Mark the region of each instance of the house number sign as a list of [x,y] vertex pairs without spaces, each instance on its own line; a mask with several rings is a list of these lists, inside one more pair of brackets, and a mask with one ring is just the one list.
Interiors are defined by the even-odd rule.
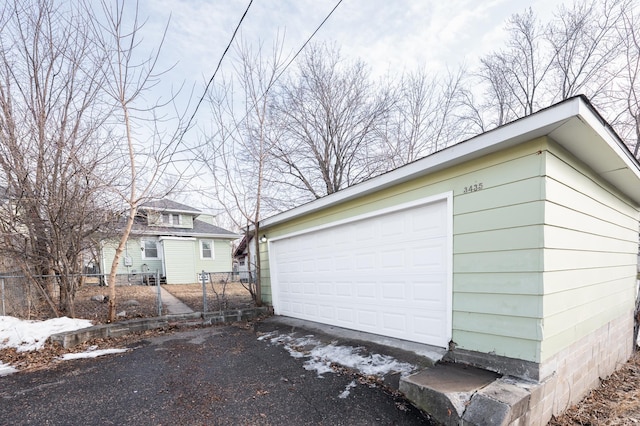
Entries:
[[470,193],[479,191],[483,189],[483,183],[481,182],[479,183],[478,183],[467,186],[464,187],[464,193]]

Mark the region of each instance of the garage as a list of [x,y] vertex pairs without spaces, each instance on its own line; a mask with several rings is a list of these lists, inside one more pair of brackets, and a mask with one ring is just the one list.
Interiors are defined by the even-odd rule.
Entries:
[[638,242],[638,224],[640,220],[640,162],[586,98],[579,95],[373,178],[259,221],[261,300],[278,314],[447,348],[447,361],[470,365],[545,385],[528,407],[531,417],[544,423],[568,405],[573,404],[630,357],[635,346]]
[[449,197],[445,194],[363,214],[276,238],[269,242],[270,262],[272,270],[273,306],[276,314],[422,343],[445,347],[451,339],[451,213]]

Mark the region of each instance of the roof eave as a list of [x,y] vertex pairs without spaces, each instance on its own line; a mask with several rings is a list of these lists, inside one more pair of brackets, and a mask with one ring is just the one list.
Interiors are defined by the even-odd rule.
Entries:
[[139,236],[164,236],[187,237],[192,237],[213,238],[231,240],[235,240],[241,237],[241,235],[235,234],[226,234],[204,233],[192,233],[194,232],[186,233],[158,232],[150,231],[142,231],[138,231],[132,232],[132,235]]
[[[579,96],[567,100],[538,112],[482,134],[394,170],[361,183],[268,218],[260,222],[260,227],[269,227],[352,199],[361,197],[388,187],[478,158],[482,156],[544,136],[550,137],[617,187],[635,202],[640,205],[640,167],[637,160],[631,155],[622,142],[585,98]],[[575,130],[591,135],[588,143],[576,141]],[[603,155],[607,156],[609,166],[607,170],[599,170]],[[563,126],[571,127],[571,132],[563,131]]]

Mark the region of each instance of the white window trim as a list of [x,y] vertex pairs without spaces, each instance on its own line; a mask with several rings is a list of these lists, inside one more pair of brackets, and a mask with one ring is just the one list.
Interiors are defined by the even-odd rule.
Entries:
[[[141,241],[141,249],[142,247],[141,253],[142,251],[141,258],[144,260],[155,260],[160,259],[160,252],[159,241],[151,239],[144,239],[142,240]],[[158,254],[154,257],[150,257],[146,255],[146,244],[147,240],[149,242],[154,242],[156,246],[156,254]]]
[[[215,260],[215,257],[214,240],[210,239],[202,239],[200,240],[199,241],[199,251],[200,259],[203,260]],[[203,242],[206,242],[205,241],[210,243],[211,251],[211,257],[204,257],[203,254]]]

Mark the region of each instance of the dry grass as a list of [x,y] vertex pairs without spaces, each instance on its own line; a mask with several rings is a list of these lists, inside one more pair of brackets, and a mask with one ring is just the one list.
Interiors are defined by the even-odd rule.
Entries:
[[[145,317],[153,317],[158,315],[157,300],[157,288],[154,286],[128,285],[118,285],[116,288],[116,312],[125,314],[119,317],[120,320]],[[110,288],[96,285],[85,285],[77,292],[75,302],[75,317],[93,320],[96,323],[106,323],[108,312],[108,303],[91,300],[92,296],[99,295],[108,296]],[[131,301],[137,301],[139,305],[134,305]]]
[[[119,316],[118,320],[158,316],[157,299],[157,287],[140,285],[116,285],[116,312],[123,315]],[[206,284],[207,300],[208,311],[214,311],[246,308],[255,306],[247,289],[238,282],[223,283],[217,282]],[[110,288],[86,283],[76,294],[75,305],[75,317],[89,319],[97,323],[105,323],[108,315],[108,303],[91,300],[92,296],[99,295],[108,296]],[[201,284],[193,284],[183,285],[178,284],[174,285],[162,285],[162,288],[168,291],[196,312],[203,312],[203,290]],[[137,301],[137,305],[130,301]],[[163,314],[167,311],[163,308]]]
[[[241,283],[237,282],[222,283],[218,282],[214,283],[209,283],[205,285],[208,311],[213,311],[248,308],[255,306],[248,290],[243,287]],[[202,312],[203,308],[203,289],[201,284],[176,284],[172,285],[163,285],[163,288],[179,299],[193,310],[197,312]]]

